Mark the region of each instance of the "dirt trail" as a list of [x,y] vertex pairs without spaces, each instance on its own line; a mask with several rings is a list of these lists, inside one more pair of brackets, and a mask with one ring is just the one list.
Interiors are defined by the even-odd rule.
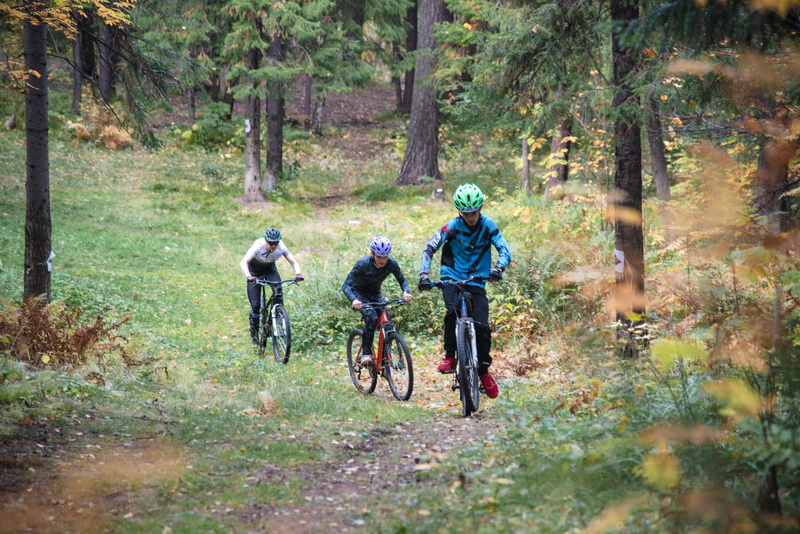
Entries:
[[[276,533],[311,534],[334,532],[357,532],[366,524],[370,515],[380,514],[384,516],[413,515],[417,513],[415,503],[388,499],[380,500],[380,496],[403,495],[398,490],[406,487],[426,484],[426,477],[420,475],[437,463],[444,462],[452,449],[469,443],[492,442],[499,427],[498,421],[490,415],[480,413],[468,418],[452,413],[431,414],[431,420],[422,425],[418,423],[399,424],[389,428],[376,426],[367,436],[360,439],[341,439],[342,454],[340,460],[307,468],[299,467],[296,474],[315,482],[303,494],[304,501],[291,506],[279,508],[256,504],[240,519],[258,524],[257,530]],[[280,484],[284,473],[264,472],[258,483]]]

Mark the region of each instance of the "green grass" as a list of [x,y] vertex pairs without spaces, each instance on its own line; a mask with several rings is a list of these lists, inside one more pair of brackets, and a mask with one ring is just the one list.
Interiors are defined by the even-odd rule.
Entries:
[[[356,394],[345,368],[344,343],[347,332],[361,323],[340,292],[342,280],[376,233],[393,240],[394,254],[413,286],[422,248],[435,229],[455,214],[449,205],[429,203],[430,186],[393,188],[397,160],[373,160],[357,173],[353,163],[325,151],[324,143],[298,134],[293,150],[303,151],[305,160],[263,206],[241,206],[241,156],[191,150],[110,152],[55,135],[52,142],[51,175],[54,265],[52,297],[113,319],[132,314],[124,329],[131,351],[148,364],[127,370],[117,362],[72,373],[33,372],[5,359],[0,366],[0,437],[17,440],[39,426],[63,424],[65,433],[90,443],[157,440],[179,448],[186,466],[181,478],[135,493],[135,517],[118,519],[109,529],[116,532],[205,531],[244,531],[253,526],[245,519],[218,510],[244,510],[255,501],[288,506],[314,482],[296,473],[300,466],[324,466],[342,455],[329,438],[344,429],[358,437],[377,427],[410,421],[422,426],[441,405]],[[670,507],[680,507],[681,492],[726,479],[729,467],[745,474],[755,460],[746,456],[748,437],[732,446],[684,448],[675,452],[686,463],[684,488],[662,491],[645,482],[639,466],[653,448],[639,439],[645,428],[670,421],[687,425],[664,383],[611,357],[607,325],[593,323],[599,301],[581,295],[580,284],[555,285],[551,281],[574,265],[600,265],[613,237],[584,205],[541,208],[538,198],[524,199],[516,195],[517,176],[504,143],[475,144],[461,132],[449,132],[444,165],[448,191],[459,182],[476,182],[488,195],[487,213],[500,224],[516,258],[504,284],[489,288],[493,304],[509,323],[499,326],[496,347],[502,358],[521,358],[529,348],[551,353],[549,364],[526,379],[505,379],[502,397],[486,409],[504,425],[491,442],[454,450],[436,468],[418,474],[419,484],[403,487],[394,502],[410,503],[402,514],[367,516],[369,531],[412,532],[576,532],[605,510],[635,498],[633,512],[616,527],[619,532],[668,532],[683,527]],[[267,226],[278,226],[308,280],[287,290],[286,304],[293,321],[294,349],[288,366],[254,356],[248,347],[246,287],[237,262]],[[0,297],[13,301],[21,295],[24,242],[24,138],[18,131],[0,135]],[[415,361],[435,358],[442,310],[440,296],[428,292],[395,313],[398,329],[417,345]],[[683,381],[670,376],[667,383],[708,408],[697,412],[699,423],[718,424],[717,405],[706,397],[699,371]],[[752,504],[757,483],[744,474],[727,484],[736,498]],[[263,391],[275,400],[278,410],[267,418],[242,415],[249,409],[258,409]],[[280,485],[249,483],[250,478],[268,468],[288,473]],[[538,324],[536,335],[520,331],[512,320],[530,312]],[[393,280],[387,280],[385,293],[399,293]],[[89,370],[102,371],[103,382],[92,381]],[[282,273],[289,275],[289,264],[278,263]],[[429,372],[416,366],[418,378]],[[665,250],[662,260],[674,261]]]

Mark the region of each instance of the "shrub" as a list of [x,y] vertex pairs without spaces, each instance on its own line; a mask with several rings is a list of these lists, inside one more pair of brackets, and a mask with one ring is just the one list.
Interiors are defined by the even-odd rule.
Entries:
[[124,336],[113,333],[129,320],[129,315],[116,322],[107,322],[102,312],[92,318],[84,317],[83,311],[60,302],[43,305],[42,298],[29,298],[16,307],[5,301],[6,307],[0,313],[0,351],[35,368],[72,368],[82,366],[90,362],[101,363],[113,352],[119,353],[125,363],[131,363],[132,359],[126,353],[123,346]]

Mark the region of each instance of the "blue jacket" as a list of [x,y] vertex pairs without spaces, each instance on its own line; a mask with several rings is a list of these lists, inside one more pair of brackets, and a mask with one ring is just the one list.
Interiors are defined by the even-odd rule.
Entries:
[[350,301],[357,299],[362,300],[365,299],[377,301],[382,297],[380,292],[383,281],[392,273],[404,292],[410,293],[410,288],[402,273],[397,261],[390,257],[385,265],[380,269],[376,267],[371,256],[363,256],[354,266],[343,283],[342,290]]
[[[440,279],[463,280],[475,275],[488,276],[492,268],[491,247],[497,248],[499,258],[495,266],[503,270],[508,266],[512,258],[511,252],[498,227],[492,219],[481,214],[479,221],[474,228],[469,228],[460,216],[452,219],[439,229],[429,241],[422,256],[420,275],[429,275],[432,257],[439,248],[443,248],[440,271]],[[484,283],[471,282],[472,285],[483,287]]]

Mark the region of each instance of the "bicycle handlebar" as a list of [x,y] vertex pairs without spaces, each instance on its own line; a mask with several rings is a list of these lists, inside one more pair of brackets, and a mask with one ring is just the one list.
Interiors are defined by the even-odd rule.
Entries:
[[281,285],[286,284],[290,285],[300,283],[295,279],[289,279],[276,282],[277,281],[269,281],[269,280],[257,278],[249,282],[259,285],[268,285],[272,287],[276,287]]
[[397,298],[379,302],[362,303],[362,309],[369,309],[382,308],[393,305],[402,305],[409,304],[402,298]]
[[490,276],[482,275],[476,275],[464,280],[455,281],[451,280],[441,280],[430,283],[432,287],[442,288],[447,285],[463,285],[469,282],[476,281],[481,282],[491,281]]

